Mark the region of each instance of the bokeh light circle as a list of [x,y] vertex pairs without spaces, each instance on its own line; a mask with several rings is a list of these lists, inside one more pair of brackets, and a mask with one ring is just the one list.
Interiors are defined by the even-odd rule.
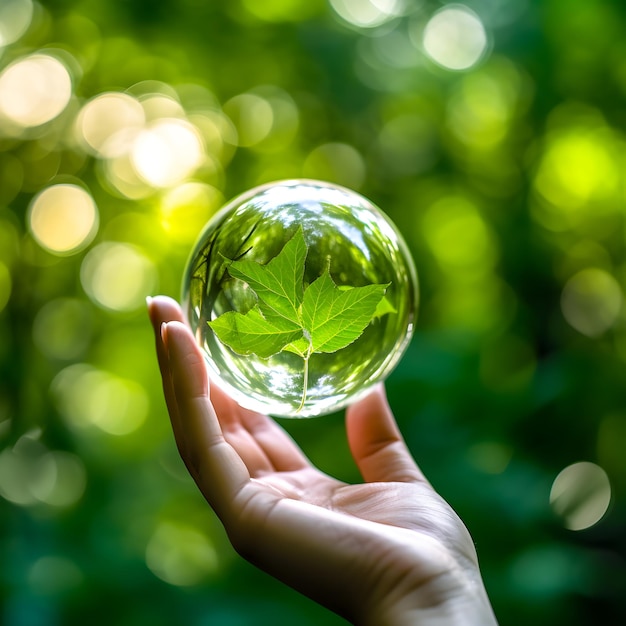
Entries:
[[359,28],[374,28],[382,25],[401,14],[404,8],[404,2],[397,0],[330,0],[331,5],[337,15],[350,25]]
[[71,184],[58,184],[45,189],[35,196],[29,208],[28,217],[28,223],[33,236],[40,245],[51,253],[59,255],[66,255],[75,253],[84,248],[91,242],[97,231],[99,223],[98,209],[91,195],[82,187]]
[[93,302],[106,309],[118,311],[133,311],[144,305],[146,297],[153,292],[157,281],[157,273],[153,262],[137,247],[127,244],[115,242],[105,242],[91,249],[83,261],[80,274],[83,287]]
[[139,177],[154,187],[165,188],[178,184],[191,175],[203,163],[204,153],[204,146],[198,130],[186,120],[174,119],[160,119],[148,125],[136,138],[131,153],[131,161]]
[[135,136],[145,123],[145,116],[144,109],[138,101],[128,94],[111,92],[98,95],[83,106],[77,119],[77,129],[79,136],[91,152],[99,156],[111,158],[124,154],[129,148]]
[[429,21],[424,29],[423,40],[423,47],[430,58],[439,65],[450,70],[467,70],[476,64],[483,56],[487,49],[487,36],[483,23],[475,13],[463,5],[449,5],[437,12]]
[[72,95],[72,79],[66,66],[56,58],[47,54],[34,54],[14,62],[4,69],[0,75],[0,115],[18,127],[27,128],[39,126],[56,118],[67,106]]
[[76,430],[95,429],[113,436],[124,436],[135,432],[146,420],[149,408],[149,400],[146,390],[138,382],[116,376],[106,371],[81,363],[74,363],[57,374],[50,387],[58,408],[68,425]]
[[554,512],[563,518],[566,528],[577,531],[586,529],[600,521],[607,511],[611,501],[611,487],[609,479],[605,471],[599,466],[594,463],[584,461],[572,464],[561,471],[554,480],[550,494],[550,503]]
[[[191,255],[183,280],[183,305],[195,336],[204,353],[215,382],[221,385],[243,405],[269,414],[293,417],[307,417],[339,410],[362,395],[391,372],[406,348],[414,330],[417,305],[417,280],[412,258],[402,237],[383,212],[357,193],[333,184],[305,180],[272,183],[253,189],[231,201],[206,225]],[[337,351],[312,353],[305,368],[302,355],[283,349],[267,358],[238,354],[220,341],[207,323],[227,312],[247,313],[255,304],[255,294],[246,281],[232,276],[228,268],[232,259],[242,259],[264,265],[274,259],[298,232],[305,246],[303,275],[294,282],[304,289],[327,271],[338,289],[371,285],[387,285],[383,300],[384,310],[376,309],[359,337]]]
[[614,325],[618,319],[623,305],[623,294],[619,284],[613,276],[604,270],[597,268],[588,268],[579,272],[570,278],[563,289],[561,300],[561,307],[563,315],[568,323],[579,332],[590,337],[596,337],[601,335]]
[[20,39],[27,30],[30,25],[33,14],[33,4],[32,0],[3,0],[0,4],[0,49]]

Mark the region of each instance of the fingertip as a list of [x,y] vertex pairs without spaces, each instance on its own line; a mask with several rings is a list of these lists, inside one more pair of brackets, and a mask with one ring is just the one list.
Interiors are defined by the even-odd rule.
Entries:
[[395,420],[392,416],[388,401],[384,383],[380,382],[375,385],[366,395],[347,408],[346,415],[348,419],[362,419],[366,416],[372,414],[383,414],[390,416],[395,425]]
[[185,322],[184,315],[178,302],[172,298],[166,296],[158,295],[153,297],[149,296],[146,300],[149,318],[156,330],[162,322],[176,321]]

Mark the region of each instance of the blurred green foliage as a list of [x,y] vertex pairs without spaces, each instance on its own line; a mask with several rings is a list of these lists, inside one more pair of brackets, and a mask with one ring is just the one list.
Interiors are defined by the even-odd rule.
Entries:
[[[404,360],[388,381],[388,396],[411,448],[432,483],[463,517],[475,538],[490,596],[502,624],[573,625],[626,623],[626,317],[624,308],[626,7],[615,0],[467,0],[463,5],[425,0],[232,0],[107,0],[0,0],[0,621],[8,626],[95,624],[279,625],[344,623],[243,562],[233,553],[222,529],[187,477],[170,434],[143,303],[147,294],[178,296],[186,257],[201,226],[224,200],[261,182],[301,176],[331,180],[362,192],[385,210],[402,229],[420,274],[421,308],[417,334]],[[345,445],[341,415],[283,423],[321,468],[348,481],[360,480]]]

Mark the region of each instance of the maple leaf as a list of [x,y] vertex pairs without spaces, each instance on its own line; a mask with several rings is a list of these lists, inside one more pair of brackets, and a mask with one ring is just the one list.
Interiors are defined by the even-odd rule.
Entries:
[[283,350],[286,345],[302,337],[302,328],[297,325],[276,324],[262,315],[258,307],[254,307],[245,314],[232,311],[223,314],[208,324],[222,342],[229,346],[236,352],[243,355],[254,354],[262,358],[267,358]]
[[330,261],[322,274],[304,289],[304,270],[308,249],[301,226],[277,255],[266,264],[245,260],[231,261],[227,269],[232,277],[245,281],[257,296],[257,304],[245,314],[232,310],[207,323],[221,342],[242,355],[255,354],[263,359],[283,351],[295,353],[304,358],[303,390],[300,409],[304,406],[307,390],[309,357],[316,353],[333,353],[348,346],[359,338],[373,318],[395,311],[384,295],[389,284],[375,284],[358,287],[336,286],[330,274]]

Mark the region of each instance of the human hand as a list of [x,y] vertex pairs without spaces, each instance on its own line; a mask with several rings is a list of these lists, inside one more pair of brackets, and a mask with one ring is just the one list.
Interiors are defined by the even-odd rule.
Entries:
[[468,531],[449,505],[435,492],[413,460],[399,432],[381,386],[345,411],[349,447],[365,482],[354,486],[335,479],[316,469],[281,427],[269,417],[242,408],[214,384],[210,388],[203,357],[175,300],[157,296],[149,304],[166,402],[179,452],[198,487],[221,520],[235,549],[250,562],[357,625],[387,626],[460,624],[487,626],[496,622],[480,576],[475,549]]

